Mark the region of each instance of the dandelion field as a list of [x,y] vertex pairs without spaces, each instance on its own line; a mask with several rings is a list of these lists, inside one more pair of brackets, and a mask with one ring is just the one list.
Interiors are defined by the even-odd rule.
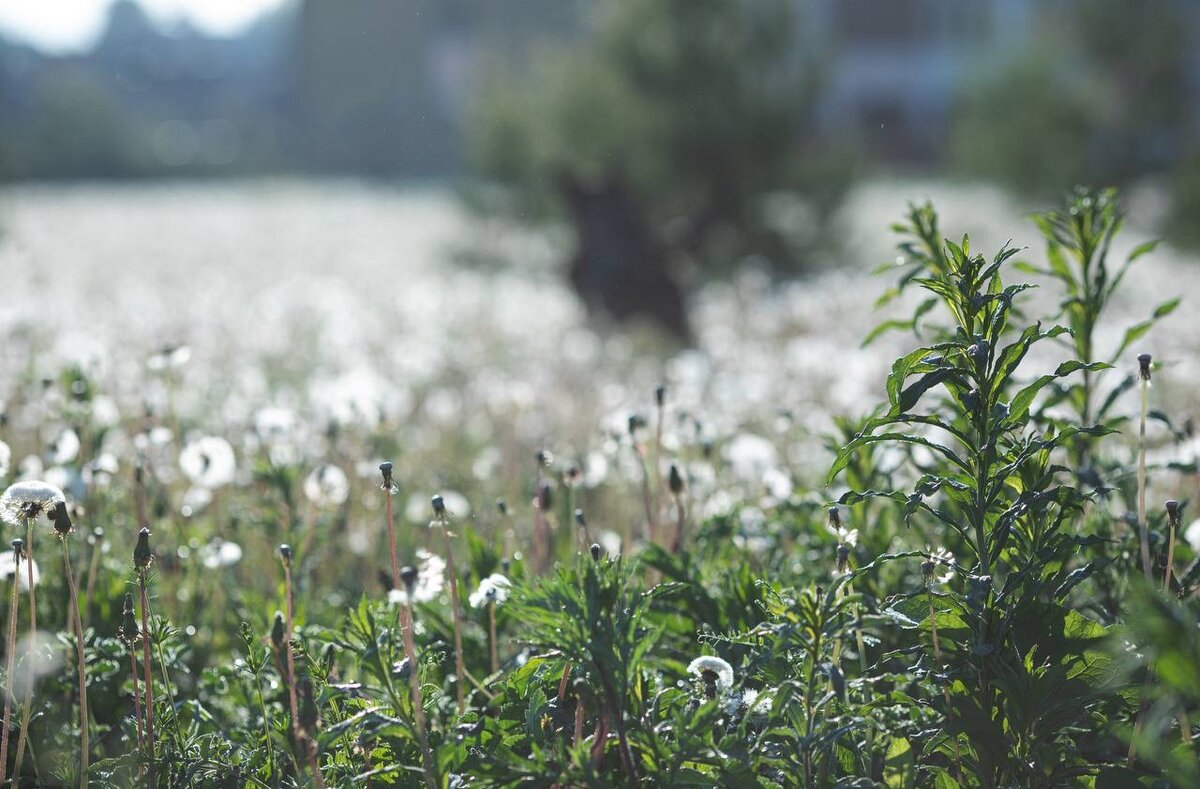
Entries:
[[[1108,192],[1079,192],[1056,206],[1016,206],[996,191],[939,184],[868,184],[846,203],[840,264],[807,281],[773,285],[750,264],[730,283],[702,287],[694,303],[695,349],[671,350],[645,330],[592,325],[549,265],[560,238],[527,238],[457,213],[442,194],[282,182],[236,187],[23,187],[0,193],[0,271],[6,283],[0,345],[0,513],[16,546],[2,551],[5,719],[0,766],[12,786],[528,786],[1099,787],[1200,786],[1194,726],[1200,723],[1198,444],[1194,431],[1200,336],[1191,312],[1200,267],[1120,222],[1128,203]],[[468,247],[501,248],[524,268],[446,264]]]

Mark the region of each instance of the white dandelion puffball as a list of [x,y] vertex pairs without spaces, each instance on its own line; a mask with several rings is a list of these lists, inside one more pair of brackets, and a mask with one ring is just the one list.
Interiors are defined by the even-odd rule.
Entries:
[[11,450],[8,444],[0,439],[0,477],[6,477],[9,472],[11,461]]
[[233,565],[240,561],[243,556],[243,549],[236,543],[217,538],[202,548],[202,564],[210,570]]
[[306,477],[303,488],[306,497],[315,505],[319,507],[328,506],[339,506],[347,501],[350,491],[348,477],[340,467],[330,464],[323,464],[315,469]]
[[77,433],[72,428],[65,428],[51,444],[50,453],[51,462],[57,465],[65,464],[75,460],[79,453],[81,447],[81,443]]
[[39,480],[32,480],[16,483],[9,487],[0,498],[0,518],[13,526],[23,526],[29,521],[51,513],[57,505],[66,501],[63,491],[59,488]]
[[[441,557],[419,548],[416,552],[418,576],[413,586],[411,603],[418,603],[428,602],[436,598],[441,592],[445,584],[445,574],[446,562]],[[403,588],[398,587],[392,589],[388,595],[389,602],[393,604],[401,604],[410,602],[408,592]]]
[[[0,552],[0,581],[7,583],[18,569],[16,560],[12,550]],[[29,578],[28,569],[25,565],[25,560],[21,561],[17,578],[18,588],[22,591],[29,591]],[[37,562],[32,560],[33,585],[37,586],[40,581],[40,572]]]
[[236,467],[234,452],[230,444],[223,438],[216,436],[204,436],[188,443],[181,452],[179,462],[182,471],[195,485],[212,489],[223,486],[233,481]]
[[511,581],[502,574],[494,573],[481,580],[478,589],[469,596],[469,604],[474,608],[481,608],[489,603],[494,602],[498,604],[507,601]]
[[734,678],[732,666],[724,660],[715,656],[702,656],[693,660],[688,666],[688,673],[701,678],[707,673],[715,674],[718,690],[726,690],[732,687]]

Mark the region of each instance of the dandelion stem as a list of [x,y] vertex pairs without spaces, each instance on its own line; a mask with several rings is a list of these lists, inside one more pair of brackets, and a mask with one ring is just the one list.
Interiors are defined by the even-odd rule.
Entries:
[[409,665],[410,685],[414,725],[417,730],[419,742],[422,752],[425,779],[429,789],[437,789],[438,785],[425,727],[424,715],[413,631],[413,613],[410,593],[403,604],[406,611],[408,624],[403,630],[404,646]]
[[63,534],[60,538],[65,576],[68,584],[71,612],[77,643],[77,660],[80,712],[80,735],[81,757],[80,788],[85,789],[88,785],[89,751],[89,722],[86,671],[86,660],[84,634],[80,615],[76,584],[71,567],[66,537]]
[[1148,406],[1149,380],[1144,378],[1141,382],[1141,402],[1139,436],[1139,460],[1137,477],[1138,495],[1138,519],[1141,549],[1141,556],[1144,573],[1147,580],[1152,580],[1152,570],[1149,546],[1146,501],[1146,433]]
[[[139,590],[143,656],[143,677],[145,688],[144,712],[146,721],[145,738],[147,755],[152,762],[155,756],[154,708],[153,691],[153,680],[151,668],[149,617],[146,574],[144,566],[138,568],[138,582]],[[151,781],[153,784],[153,767],[151,773]]]
[[[36,599],[33,569],[33,520],[26,519],[27,532],[25,545],[26,567],[30,608],[30,645],[27,660],[31,662],[36,658],[37,632]],[[27,672],[27,679],[25,683],[21,727],[18,739],[13,772],[14,784],[19,782],[27,738],[29,722],[32,706],[34,675],[33,666],[29,665]]]
[[285,560],[283,564],[285,580],[285,606],[286,616],[285,649],[289,706],[293,736],[298,738],[298,702],[295,681],[294,652],[292,643],[293,635],[293,606],[290,561]]
[[465,702],[465,669],[462,645],[462,617],[459,600],[458,581],[447,522],[443,521],[442,526],[449,576],[451,602],[453,617],[457,704],[458,714],[463,715],[466,709]]
[[133,697],[135,716],[136,738],[139,755],[144,758],[139,760],[138,768],[140,780],[144,775],[144,760],[145,741],[143,731],[143,716],[141,706],[136,656],[136,652],[131,645],[129,651],[133,689]]
[[0,733],[0,786],[4,783],[6,777],[9,735],[12,708],[15,661],[15,646],[19,601],[19,580],[21,552],[14,542],[14,570],[10,597],[6,644],[5,696],[2,733]]

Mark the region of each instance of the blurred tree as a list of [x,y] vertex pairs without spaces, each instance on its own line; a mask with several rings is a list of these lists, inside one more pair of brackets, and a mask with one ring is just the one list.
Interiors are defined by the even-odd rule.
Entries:
[[797,59],[791,4],[785,0],[621,0],[600,5],[587,38],[541,52],[522,68],[505,70],[486,85],[474,124],[474,154],[481,174],[504,189],[490,206],[532,223],[566,219],[574,228],[579,247],[571,265],[571,280],[589,305],[619,318],[652,317],[682,336],[688,335],[678,277],[681,266],[711,277],[725,274],[747,254],[763,255],[779,273],[798,270],[806,252],[794,233],[800,211],[778,211],[780,193],[804,194],[810,216],[827,214],[849,183],[848,158],[806,150],[806,133],[819,82],[816,68]]
[[1197,10],[1182,0],[1070,0],[1040,8],[1037,28],[1047,32],[993,77],[970,83],[960,101],[950,147],[952,161],[967,175],[991,178],[1026,193],[1060,192],[1078,182],[1123,183],[1139,176],[1168,169],[1180,159],[1192,112],[1189,97],[1189,19]]

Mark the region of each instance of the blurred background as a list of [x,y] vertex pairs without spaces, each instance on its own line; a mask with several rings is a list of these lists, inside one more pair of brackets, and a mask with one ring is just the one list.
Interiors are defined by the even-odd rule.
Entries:
[[750,264],[776,279],[845,261],[845,227],[835,221],[861,185],[906,178],[995,185],[1020,208],[1043,205],[1077,183],[1130,187],[1145,225],[1185,247],[1200,243],[1200,5],[1186,0],[527,0],[62,0],[52,3],[0,0],[0,182],[188,180],[349,177],[378,187],[435,190],[479,227],[496,220],[480,238],[449,238],[455,260],[483,267],[530,263],[530,241],[502,244],[497,228],[532,230],[549,265],[562,272],[594,316],[648,319],[687,344],[695,336],[688,305],[696,288]]

